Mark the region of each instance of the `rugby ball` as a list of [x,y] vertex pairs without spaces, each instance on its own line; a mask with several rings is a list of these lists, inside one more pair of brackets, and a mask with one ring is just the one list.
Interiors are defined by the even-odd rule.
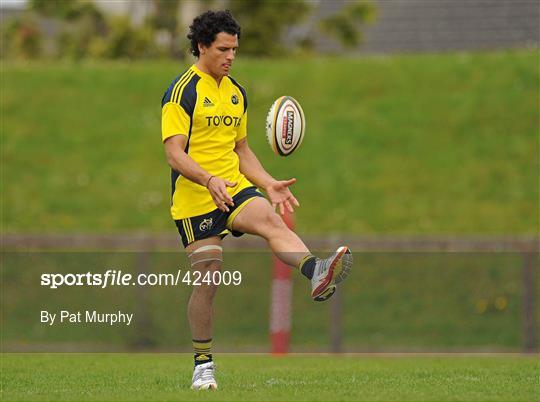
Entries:
[[266,132],[268,141],[273,151],[280,156],[287,156],[291,154],[301,145],[305,132],[305,119],[303,111],[299,103],[293,98],[289,96],[282,96],[273,103],[268,113],[266,124]]

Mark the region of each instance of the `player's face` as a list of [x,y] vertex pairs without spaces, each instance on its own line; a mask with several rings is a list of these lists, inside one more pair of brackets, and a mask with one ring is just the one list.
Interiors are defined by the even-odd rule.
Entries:
[[213,77],[218,78],[229,74],[238,46],[238,39],[237,35],[232,35],[221,31],[216,37],[215,41],[208,47],[199,44],[200,56],[200,60],[202,61]]

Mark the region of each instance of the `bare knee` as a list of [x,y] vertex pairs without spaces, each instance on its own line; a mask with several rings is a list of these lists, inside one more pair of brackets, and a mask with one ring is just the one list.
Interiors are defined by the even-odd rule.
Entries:
[[273,237],[280,234],[278,233],[289,230],[280,216],[276,213],[272,211],[264,216],[260,223],[260,234],[264,237],[268,238],[269,237]]
[[213,274],[217,271],[220,271],[222,263],[222,251],[220,246],[202,246],[189,254],[191,265],[191,273],[190,277],[192,288],[192,295],[198,298],[202,298],[212,302],[217,291],[218,285],[214,281],[215,275]]

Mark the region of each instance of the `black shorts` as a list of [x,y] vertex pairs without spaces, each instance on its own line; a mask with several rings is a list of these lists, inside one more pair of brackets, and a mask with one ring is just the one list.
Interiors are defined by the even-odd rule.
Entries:
[[229,206],[229,212],[224,212],[216,208],[216,209],[206,214],[178,220],[174,220],[180,234],[184,247],[197,240],[201,240],[213,236],[219,236],[224,237],[231,232],[236,238],[244,234],[241,232],[233,231],[231,226],[232,222],[238,213],[247,205],[249,201],[257,197],[264,197],[255,186],[251,186],[244,189],[233,197],[234,207]]

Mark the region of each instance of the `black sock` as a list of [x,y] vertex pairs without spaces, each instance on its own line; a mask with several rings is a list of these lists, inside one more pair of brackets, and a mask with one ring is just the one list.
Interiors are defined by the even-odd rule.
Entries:
[[202,364],[208,363],[213,361],[212,356],[212,354],[203,354],[195,353],[194,356],[194,362],[195,366]]
[[193,340],[194,354],[194,360],[195,366],[207,363],[212,361],[211,346],[212,348],[212,338],[207,340]]
[[316,257],[312,255],[307,255],[300,263],[300,267],[301,273],[309,279],[312,279],[316,262]]

